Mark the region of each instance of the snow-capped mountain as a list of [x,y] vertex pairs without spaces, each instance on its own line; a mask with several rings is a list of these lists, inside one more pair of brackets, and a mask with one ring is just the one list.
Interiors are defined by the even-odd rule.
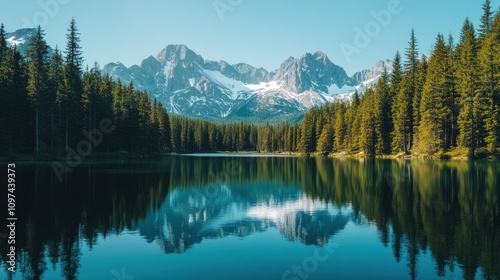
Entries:
[[[16,46],[17,49],[24,55],[26,54],[26,50],[29,48],[29,44],[31,37],[35,36],[37,32],[37,29],[33,28],[23,28],[25,29],[20,29],[14,32],[8,33],[5,34],[6,42],[8,47]],[[48,52],[48,56],[51,56],[53,52],[53,49],[49,46]]]
[[169,112],[183,115],[223,119],[238,119],[251,118],[263,120],[275,118],[285,119],[302,114],[313,106],[319,106],[336,99],[349,97],[357,88],[361,92],[376,82],[384,66],[390,71],[392,64],[388,61],[380,62],[372,69],[357,73],[353,77],[349,77],[343,68],[331,62],[323,52],[307,53],[299,58],[291,57],[282,63],[279,69],[272,72],[243,63],[232,65],[224,61],[215,62],[205,59],[184,45],[169,45],[155,57],[150,56],[139,65],[128,68],[119,62],[107,64],[102,71],[125,83],[133,82],[138,89],[148,91],[167,108]]
[[[343,68],[331,62],[323,52],[307,53],[299,58],[290,57],[282,63],[280,67],[272,72],[243,63],[232,65],[222,60],[218,62],[205,59],[184,45],[169,45],[155,57],[151,56],[145,59],[142,63],[128,68],[120,63],[108,63],[102,71],[125,83],[133,82],[136,88],[147,91],[165,106],[169,112],[183,115],[215,119],[240,120],[251,118],[258,121],[275,120],[297,120],[309,109],[314,106],[319,106],[338,99],[349,100],[356,89],[361,93],[371,86],[375,85],[385,66],[388,72],[392,72],[392,62],[388,60],[379,62],[371,69],[361,71],[349,77]],[[36,29],[29,28],[7,33],[6,38],[8,46],[16,45],[23,54],[27,50],[30,38],[36,34]]]
[[28,47],[30,38],[36,34],[37,30],[33,28],[27,28],[23,29],[20,29],[14,32],[8,33],[6,33],[5,39],[6,37],[7,46],[10,47],[15,45],[21,53],[25,53],[25,52]]
[[359,92],[363,92],[367,89],[376,85],[382,74],[385,69],[390,74],[393,70],[393,62],[389,60],[385,60],[383,61],[379,61],[375,66],[370,69],[361,71],[356,73],[351,78],[356,81],[357,85],[357,89]]

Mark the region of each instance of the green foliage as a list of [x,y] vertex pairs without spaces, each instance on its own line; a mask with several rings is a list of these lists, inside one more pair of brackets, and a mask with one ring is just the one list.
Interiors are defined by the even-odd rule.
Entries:
[[390,76],[390,80],[391,98],[394,98],[396,95],[400,90],[403,73],[401,58],[399,51],[397,51],[395,56],[393,60],[393,70]]
[[393,129],[392,151],[407,153],[411,150],[415,123],[419,123],[414,117],[415,103],[420,102],[419,98],[419,94],[416,94],[417,80],[417,76],[419,67],[417,42],[414,31],[412,29],[409,45],[406,51],[406,60],[404,66],[404,73],[399,88],[399,92],[397,92],[393,106],[394,130]]
[[444,36],[439,34],[437,38],[433,53],[430,60],[427,75],[427,79],[423,89],[420,109],[421,121],[418,130],[418,146],[421,151],[431,154],[435,153],[439,150],[448,148],[446,141],[447,120],[451,118],[449,109],[447,105],[446,99],[451,96],[450,87],[447,80],[449,69],[451,70],[450,51],[444,40]]
[[46,129],[43,125],[47,123],[47,119],[51,114],[50,110],[52,109],[51,103],[55,100],[55,96],[52,91],[49,91],[48,70],[48,46],[43,37],[45,35],[40,26],[39,25],[36,35],[31,38],[27,52],[28,72],[28,84],[27,89],[30,100],[34,108],[35,114],[35,153],[37,154],[44,149],[45,140],[48,138],[45,133]]
[[377,136],[376,125],[377,117],[375,114],[375,94],[372,89],[368,89],[365,93],[361,99],[361,118],[360,141],[360,145],[367,156],[372,157],[376,155]]
[[375,89],[374,104],[375,131],[376,137],[376,154],[389,154],[391,150],[391,142],[390,135],[392,131],[393,125],[392,117],[391,113],[392,101],[390,89],[388,82],[388,74],[385,68],[382,75],[377,84]]
[[5,55],[8,49],[7,50],[6,34],[3,24],[0,24],[0,62],[3,61]]
[[308,112],[305,116],[302,122],[301,129],[300,147],[299,151],[303,153],[310,153],[316,151],[316,128],[317,116],[319,112],[318,108],[314,108]]
[[24,153],[33,152],[34,143],[33,142],[33,129],[31,126],[33,118],[32,110],[32,106],[28,99],[27,86],[27,69],[26,64],[16,46],[7,49],[3,55],[3,59],[0,63],[0,125],[2,129],[0,136],[0,151],[7,153]]
[[318,141],[318,151],[319,151],[324,154],[327,154],[331,152],[333,148],[333,133],[332,128],[330,124],[328,124],[323,127],[322,132]]
[[460,132],[459,145],[469,148],[469,156],[474,157],[475,150],[478,146],[480,139],[479,139],[481,120],[480,113],[481,94],[479,90],[479,84],[478,75],[479,69],[477,57],[478,47],[474,27],[467,18],[463,26],[461,33],[460,43],[457,47],[457,60],[458,64],[457,71],[457,87],[460,94],[460,101],[461,109],[458,120]]
[[399,152],[408,153],[411,147],[411,137],[413,126],[413,101],[412,94],[413,94],[410,77],[409,75],[405,75],[402,80],[400,91],[397,93],[393,107],[394,129],[392,137],[392,151]]
[[334,149],[337,151],[342,151],[346,149],[346,144],[345,146],[347,136],[348,128],[348,123],[346,120],[346,115],[345,111],[344,104],[341,104],[340,108],[336,111],[334,126],[335,130],[334,135]]
[[444,36],[439,34],[430,60],[420,59],[415,34],[412,29],[403,69],[399,52],[394,57],[394,69],[390,76],[384,73],[374,89],[368,89],[362,97],[355,93],[352,102],[345,104],[336,102],[319,109],[315,108],[306,114],[301,126],[301,134],[300,151],[304,153],[325,152],[324,140],[328,134],[324,127],[329,124],[332,128],[334,142],[333,149],[338,152],[345,151],[352,153],[362,151],[368,156],[388,154],[392,151],[407,154],[412,151],[430,154],[440,154],[448,150],[456,150],[457,145],[467,148],[470,157],[474,157],[476,149],[484,151],[486,147],[491,155],[495,154],[499,147],[500,139],[500,96],[499,91],[500,69],[500,19],[498,15],[492,20],[493,14],[487,11],[488,0],[484,7],[483,25],[484,39],[476,38],[474,27],[467,19],[464,25],[459,43],[456,47],[451,36],[445,41]]
[[485,2],[483,5],[483,10],[484,12],[481,18],[481,24],[478,31],[479,35],[479,38],[483,39],[484,38],[485,38],[487,34],[490,30],[492,26],[494,17],[493,18],[494,13],[491,9],[491,1],[489,0],[485,0]]
[[57,48],[50,57],[41,27],[33,38],[24,58],[15,47],[7,48],[4,27],[0,25],[0,125],[4,131],[0,136],[0,148],[3,153],[27,153],[64,155],[85,137],[82,132],[95,130],[103,119],[111,120],[116,129],[100,145],[91,147],[91,151],[106,152],[126,152],[152,154],[175,152],[239,151],[320,153],[338,152],[355,153],[364,152],[366,156],[399,153],[422,152],[428,154],[448,154],[453,151],[467,150],[470,157],[475,157],[477,149],[483,154],[495,155],[500,148],[500,17],[491,12],[490,1],[486,0],[478,37],[471,22],[467,19],[463,25],[459,42],[456,47],[451,36],[445,43],[444,35],[438,34],[430,61],[419,59],[418,46],[414,30],[412,29],[404,63],[398,51],[394,58],[394,68],[390,76],[385,70],[374,88],[369,88],[361,97],[356,90],[350,102],[334,102],[319,108],[313,108],[303,116],[301,123],[273,122],[254,124],[240,122],[226,123],[169,115],[163,106],[145,92],[136,90],[132,83],[125,85],[100,72],[97,63],[89,70],[83,70],[83,60],[78,29],[73,19],[67,33],[67,44],[63,55]]
[[481,90],[484,94],[485,100],[483,114],[485,121],[485,127],[486,133],[485,142],[490,153],[495,153],[496,149],[500,146],[500,16],[497,15],[494,21],[488,31],[491,31],[484,38],[482,42],[482,46],[478,54],[479,58],[480,69]]

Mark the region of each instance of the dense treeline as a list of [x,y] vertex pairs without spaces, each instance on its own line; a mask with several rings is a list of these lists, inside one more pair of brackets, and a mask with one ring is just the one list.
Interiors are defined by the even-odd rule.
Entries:
[[[244,151],[294,151],[299,139],[299,126],[286,123],[274,126],[269,125],[261,126],[241,123],[219,124],[203,120],[195,120],[177,116],[170,116],[160,103],[153,99],[147,93],[136,90],[132,83],[126,85],[114,80],[109,75],[102,75],[97,64],[90,69],[83,70],[83,61],[78,29],[74,20],[70,24],[67,37],[67,46],[63,52],[56,48],[49,57],[50,49],[44,38],[44,31],[39,27],[36,34],[29,43],[29,48],[25,54],[21,54],[15,46],[7,48],[4,26],[0,26],[0,125],[3,129],[0,139],[0,150],[6,154],[65,155],[71,149],[83,154],[90,152],[128,152],[144,154],[155,154],[167,152]],[[103,121],[108,121],[106,128],[113,128],[113,132],[105,133],[100,130]],[[86,141],[92,145],[82,145]]]
[[[83,61],[78,30],[73,19],[67,35],[67,46],[63,52],[57,49],[51,52],[44,38],[43,30],[39,27],[36,36],[32,37],[27,52],[23,55],[15,47],[7,48],[4,27],[0,26],[0,125],[3,129],[0,139],[0,151],[6,154],[65,155],[70,149],[88,152],[128,152],[144,154],[171,152],[243,151],[321,153],[363,153],[368,156],[403,153],[441,154],[450,151],[472,157],[499,154],[500,140],[500,15],[491,12],[490,1],[486,0],[480,27],[477,31],[468,19],[464,22],[458,44],[438,33],[432,55],[429,60],[419,55],[416,37],[413,29],[404,60],[397,51],[392,73],[384,72],[374,88],[370,88],[361,96],[356,92],[350,102],[338,102],[309,110],[301,124],[260,125],[241,123],[223,124],[169,115],[160,103],[144,92],[134,89],[132,83],[125,85],[100,72],[97,64],[90,69],[83,70]],[[114,131],[99,138],[95,131],[101,129],[102,120],[108,120]],[[82,146],[80,142],[89,138],[92,145]]]
[[484,14],[481,20],[481,26],[477,31],[468,19],[464,22],[458,44],[455,44],[451,35],[446,39],[443,34],[438,34],[430,59],[419,57],[418,46],[413,29],[403,63],[399,51],[394,58],[394,69],[391,74],[383,73],[375,88],[367,90],[360,99],[356,93],[351,103],[334,103],[319,109],[314,109],[307,113],[302,124],[301,142],[298,148],[300,152],[362,152],[369,156],[397,153],[409,153],[440,154],[455,149],[470,157],[499,154],[500,128],[500,15],[492,13],[489,0],[483,6]]
[[251,151],[274,152],[291,152],[296,151],[297,144],[300,139],[300,125],[296,124],[284,123],[276,125],[267,124],[262,126],[240,122],[228,124],[226,123],[218,124],[204,120],[195,120],[183,117],[171,116],[172,151],[179,152],[198,152],[221,151]]
[[[0,125],[4,128],[0,138],[1,151],[8,154],[15,153],[63,155],[70,149],[93,152],[127,151],[145,153],[156,153],[170,149],[170,128],[169,117],[165,109],[158,102],[151,102],[150,96],[143,92],[135,90],[132,84],[126,85],[113,81],[109,76],[101,75],[98,65],[84,71],[82,54],[78,30],[73,19],[68,30],[66,49],[62,52],[56,48],[49,57],[49,48],[44,39],[44,31],[39,27],[35,36],[31,38],[28,49],[23,56],[15,47],[7,48],[4,27],[0,26],[0,99],[1,113]],[[114,129],[113,133],[100,136],[96,132],[103,120],[110,120]],[[93,145],[79,146],[90,135],[94,141],[88,141]]]

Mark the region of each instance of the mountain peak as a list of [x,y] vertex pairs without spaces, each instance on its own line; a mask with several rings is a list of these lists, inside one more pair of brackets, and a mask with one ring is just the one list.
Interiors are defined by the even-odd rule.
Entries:
[[36,34],[37,30],[36,28],[22,28],[24,29],[19,29],[14,32],[9,33],[5,34],[8,35],[5,37],[14,36],[18,37],[27,36],[32,36]]
[[328,59],[326,54],[324,52],[318,51],[313,54],[313,55],[317,60],[324,59]]
[[262,120],[290,118],[298,116],[313,106],[318,106],[339,98],[347,98],[359,87],[360,91],[375,83],[381,69],[386,68],[390,72],[390,61],[382,61],[371,69],[360,72],[354,77],[349,77],[343,68],[331,62],[324,52],[306,53],[298,58],[290,57],[282,63],[278,69],[271,72],[243,63],[231,64],[224,60],[211,61],[204,58],[182,44],[166,46],[156,57],[151,56],[145,59],[140,66],[126,67],[119,63],[108,64],[103,71],[125,82],[133,81],[137,88],[148,91],[170,112],[183,115],[221,119],[239,119],[256,118]]
[[318,63],[322,64],[324,66],[330,67],[335,66],[337,66],[330,61],[325,53],[320,51],[318,51],[313,54],[309,53],[304,54],[300,59],[301,63],[305,65],[315,65]]
[[5,36],[8,46],[14,46],[14,45],[22,48],[26,48],[29,43],[30,38],[36,34],[37,30],[33,28],[23,28],[25,29],[20,29],[10,33],[6,33]]
[[[373,68],[359,72],[349,78],[343,68],[330,61],[324,52],[307,53],[297,58],[291,56],[281,64],[279,68],[270,72],[262,68],[257,68],[245,63],[232,64],[223,60],[212,61],[205,59],[183,44],[172,44],[167,46],[155,56],[150,56],[144,59],[141,64],[127,67],[120,62],[109,63],[103,67],[103,72],[124,83],[132,82],[140,90],[146,90],[160,102],[171,112],[188,116],[242,120],[248,118],[256,118],[260,120],[270,120],[297,117],[313,106],[319,106],[335,99],[347,98],[356,88],[360,92],[375,84],[384,68],[392,72],[392,62],[387,60],[378,62]],[[38,31],[32,27],[5,34],[9,46],[16,45],[22,53],[28,48],[30,39]]]
[[[5,35],[6,42],[8,47],[15,46],[16,46],[19,51],[24,54],[28,48],[31,37],[35,36],[37,32],[37,29],[33,28],[22,28],[24,29],[20,29],[13,32],[7,33]],[[49,46],[49,57],[52,53],[52,50]]]
[[173,58],[177,58],[181,60],[184,60],[191,57],[196,57],[197,55],[196,53],[189,49],[186,45],[182,44],[172,44],[170,45],[169,45],[165,48],[157,55],[156,59],[161,62],[164,62],[172,60]]

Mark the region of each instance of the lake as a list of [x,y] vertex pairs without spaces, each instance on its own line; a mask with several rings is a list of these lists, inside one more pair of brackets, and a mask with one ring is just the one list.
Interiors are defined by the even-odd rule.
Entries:
[[[412,279],[500,279],[500,161],[463,161],[373,160],[287,157],[189,155],[166,157],[154,160],[121,160],[84,163],[59,181],[49,163],[18,164],[16,168],[17,187],[16,192],[16,237],[17,271],[11,279],[110,279],[114,280],[167,279]],[[3,237],[0,248],[0,278],[7,279],[7,243]],[[5,227],[0,233],[5,237]]]

